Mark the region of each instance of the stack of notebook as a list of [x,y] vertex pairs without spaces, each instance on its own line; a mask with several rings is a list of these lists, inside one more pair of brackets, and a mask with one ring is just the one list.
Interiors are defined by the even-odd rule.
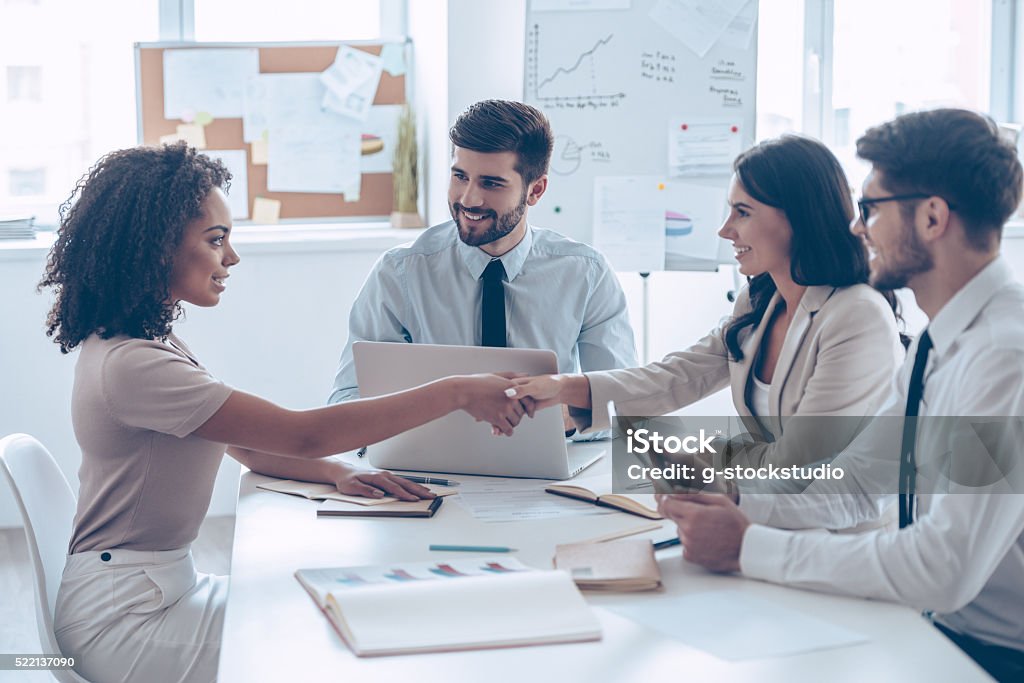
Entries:
[[24,217],[0,216],[0,240],[13,240],[34,239],[35,234],[35,230],[33,226],[34,216]]

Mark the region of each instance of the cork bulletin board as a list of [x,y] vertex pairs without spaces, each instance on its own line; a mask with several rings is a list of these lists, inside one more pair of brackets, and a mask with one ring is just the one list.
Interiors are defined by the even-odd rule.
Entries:
[[[175,134],[181,119],[165,119],[164,94],[164,52],[177,49],[204,50],[251,48],[258,50],[259,73],[291,73],[322,72],[333,63],[340,46],[344,45],[379,56],[386,42],[347,41],[335,43],[139,43],[135,44],[138,115],[138,135],[140,144],[157,145],[162,136]],[[248,163],[247,176],[249,209],[251,215],[254,198],[261,197],[281,201],[280,219],[311,219],[315,218],[385,216],[392,211],[392,173],[362,173],[360,195],[356,201],[346,201],[343,194],[304,192],[271,192],[267,187],[268,165],[253,163],[253,145],[243,139],[243,118],[215,118],[205,126],[206,150],[246,150]],[[382,71],[372,105],[404,104],[407,100],[411,49],[407,41],[401,44],[406,69],[399,75]]]

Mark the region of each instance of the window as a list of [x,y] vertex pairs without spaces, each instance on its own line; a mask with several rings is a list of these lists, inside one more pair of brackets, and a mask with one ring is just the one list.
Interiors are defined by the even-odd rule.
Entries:
[[[758,28],[757,137],[758,141],[788,132],[802,132],[819,138],[835,152],[855,188],[860,185],[869,168],[855,157],[855,141],[869,128],[905,112],[945,106],[962,107],[986,113],[991,112],[992,91],[1012,92],[1012,68],[992,62],[993,40],[1002,36],[993,36],[994,3],[1000,3],[999,11],[1011,17],[1002,0],[760,0]],[[1006,43],[1020,41],[1007,32]],[[1015,53],[1012,44],[1002,49],[1008,54]]]
[[195,0],[195,41],[287,41],[344,40],[374,39],[380,36],[380,15],[379,2],[372,0],[325,1],[321,0],[288,0],[284,3],[280,0]]
[[776,137],[784,133],[802,130],[802,108],[804,80],[803,36],[804,0],[760,0],[759,9],[757,47],[758,51],[756,109],[757,114],[756,135],[758,140]]
[[17,102],[39,102],[41,98],[42,69],[38,66],[13,66],[7,66],[7,101],[12,103]]
[[11,169],[9,172],[9,194],[14,197],[37,196],[43,195],[46,189],[45,184],[46,172],[45,168],[33,168],[31,169]]
[[855,156],[855,142],[867,129],[905,112],[946,106],[961,107],[983,112],[990,110],[992,2],[972,0],[834,0],[833,54],[831,111],[832,115],[831,138],[826,140],[845,167],[854,187],[859,187],[869,168]]
[[158,0],[47,0],[0,3],[0,77],[6,81],[0,89],[0,191],[0,205],[5,213],[22,213],[36,216],[36,225],[53,227],[58,221],[57,207],[69,196],[79,178],[106,152],[137,144],[133,42],[159,40]]

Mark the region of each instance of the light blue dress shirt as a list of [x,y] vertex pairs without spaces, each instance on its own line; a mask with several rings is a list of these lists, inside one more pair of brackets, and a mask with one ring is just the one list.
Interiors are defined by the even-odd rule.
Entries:
[[[595,249],[549,230],[529,227],[520,244],[500,257],[506,272],[505,296],[508,347],[547,349],[556,352],[560,372],[594,371],[636,366],[634,338],[622,289],[606,259]],[[481,249],[464,244],[458,237],[456,225],[451,221],[428,229],[413,243],[390,249],[381,256],[367,278],[351,309],[348,341],[343,351],[329,404],[359,397],[352,353],[352,342],[363,340],[458,345],[481,345],[482,273],[492,257]]]

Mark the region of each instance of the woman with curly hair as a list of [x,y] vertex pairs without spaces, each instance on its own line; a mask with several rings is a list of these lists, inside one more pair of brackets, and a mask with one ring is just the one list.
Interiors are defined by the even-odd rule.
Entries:
[[217,381],[171,328],[184,302],[203,307],[216,306],[239,256],[231,245],[231,214],[224,194],[231,176],[222,164],[182,144],[122,150],[106,155],[79,184],[61,210],[61,226],[40,286],[56,290],[47,330],[65,353],[79,347],[72,398],[72,419],[82,454],[78,507],[56,608],[55,633],[63,652],[75,653],[80,673],[94,681],[211,681],[215,679],[228,578],[197,574],[189,550],[208,508],[217,471],[224,451],[254,471],[278,477],[335,484],[342,493],[374,497],[390,494],[407,501],[434,496],[428,489],[385,472],[358,470],[326,456],[372,443],[461,409],[509,434],[522,415],[521,405],[503,394],[512,381],[496,375],[450,377],[400,393],[304,411],[291,411]]

